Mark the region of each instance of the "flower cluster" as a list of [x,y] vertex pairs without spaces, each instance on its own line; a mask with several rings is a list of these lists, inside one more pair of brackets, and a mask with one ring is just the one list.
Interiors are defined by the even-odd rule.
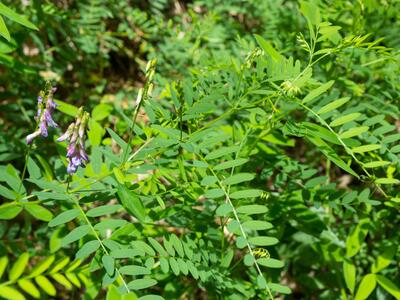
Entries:
[[67,149],[67,153],[66,157],[68,158],[69,162],[67,169],[68,174],[72,174],[76,172],[79,166],[85,167],[85,162],[90,161],[84,147],[85,141],[85,134],[88,121],[89,117],[89,113],[83,111],[82,107],[81,107],[76,118],[76,121],[70,124],[66,132],[56,140],[59,142],[65,141],[69,142]]
[[[55,128],[59,126],[53,121],[52,114],[57,105],[53,100],[53,96],[57,89],[54,87],[51,88],[49,88],[47,93],[42,91],[38,97],[38,105],[37,114],[35,118],[38,123],[37,129],[32,133],[27,136],[26,139],[27,144],[30,144],[33,140],[35,138],[40,135],[44,137],[48,137],[48,126]],[[46,99],[46,103],[43,103],[44,99]]]

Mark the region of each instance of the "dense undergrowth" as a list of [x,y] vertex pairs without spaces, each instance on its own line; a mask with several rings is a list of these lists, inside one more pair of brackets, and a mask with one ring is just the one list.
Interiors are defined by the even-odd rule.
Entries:
[[400,299],[399,248],[399,163],[400,144],[399,96],[400,52],[399,1],[285,1],[281,0],[227,1],[202,0],[188,1],[44,1],[0,2],[0,129],[0,299],[358,299]]

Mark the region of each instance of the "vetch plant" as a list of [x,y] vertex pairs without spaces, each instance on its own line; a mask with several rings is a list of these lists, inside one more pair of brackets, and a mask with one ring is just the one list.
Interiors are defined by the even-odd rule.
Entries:
[[[400,163],[398,56],[398,4],[375,1],[335,1],[326,6],[326,1],[249,1],[227,4],[222,1],[150,1],[146,6],[124,1],[95,0],[75,4],[25,3],[30,20],[38,23],[39,33],[16,28],[14,40],[0,21],[0,33],[8,42],[0,43],[0,63],[4,64],[6,84],[0,95],[7,93],[0,128],[0,190],[0,298],[16,300],[32,298],[144,300],[177,299],[357,299],[400,299],[398,263],[400,235],[398,231],[400,195],[398,191]],[[54,99],[54,91],[48,83],[39,98],[37,113],[31,98],[42,76],[59,82],[61,99]],[[10,11],[0,4],[0,14],[13,21],[28,24],[18,13],[19,8],[14,3]],[[39,141],[56,122],[66,131],[55,130],[58,143]],[[28,144],[20,142],[27,136],[27,126],[35,127]]]

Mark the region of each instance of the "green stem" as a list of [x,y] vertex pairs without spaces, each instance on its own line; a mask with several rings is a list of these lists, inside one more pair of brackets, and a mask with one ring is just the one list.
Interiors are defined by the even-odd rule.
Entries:
[[[246,245],[248,249],[250,255],[253,257],[255,266],[257,271],[262,278],[264,278],[264,276],[257,262],[254,254],[249,242],[248,243],[247,235],[242,225],[239,217],[235,207],[232,202],[229,196],[229,192],[228,191],[230,187],[230,185],[229,185],[227,190],[215,172],[211,167],[208,167],[208,168],[212,174],[216,177],[219,185],[223,192],[224,192],[226,201],[231,207],[235,220],[238,222],[240,231],[242,236],[246,242]],[[268,285],[266,285],[266,289],[270,299],[274,300],[274,298]],[[207,163],[207,162],[201,155],[200,158],[201,160]]]
[[[83,217],[85,221],[89,226],[96,239],[97,239],[103,251],[106,255],[109,255],[109,253],[107,249],[104,245],[101,239],[94,228],[81,206],[79,205],[79,201],[76,199],[74,199],[74,203],[76,207],[80,210],[80,212]],[[123,277],[118,268],[115,268],[116,271],[118,275],[118,277],[122,282],[127,292],[129,293],[130,291]]]
[[[79,203],[79,200],[74,197],[73,199],[74,203],[74,204],[79,210],[82,216],[87,224],[90,228],[93,234],[98,241],[105,255],[109,255],[109,253],[107,249],[104,245],[101,239],[82,208]],[[119,280],[120,279],[128,293],[130,292],[130,291],[123,277],[118,268],[115,268],[116,271],[118,275]],[[73,176],[69,175],[67,181],[67,194],[70,194],[69,189],[70,182],[72,177]]]
[[21,191],[21,187],[22,187],[26,172],[27,168],[27,165],[30,153],[31,147],[31,145],[29,145],[26,152],[25,157],[25,161],[23,169],[21,176],[21,180],[19,185],[18,192],[19,194]]
[[[310,108],[300,102],[298,102],[299,105],[308,111],[317,118],[318,121],[328,129],[331,133],[335,135],[335,136],[348,154],[349,154],[360,167],[367,176],[368,178],[372,178],[372,177],[368,171],[364,167],[362,162],[355,156],[353,152],[344,142],[338,134],[334,131],[330,125],[315,112]],[[389,198],[389,197],[381,187],[380,185],[374,182],[375,185],[385,198]]]

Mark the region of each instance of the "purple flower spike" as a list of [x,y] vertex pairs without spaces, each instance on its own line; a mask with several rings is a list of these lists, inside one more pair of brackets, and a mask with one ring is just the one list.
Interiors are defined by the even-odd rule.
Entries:
[[67,156],[69,159],[69,164],[67,168],[67,172],[70,174],[74,173],[77,171],[78,167],[85,167],[85,162],[86,162],[90,161],[82,145],[80,144],[74,145],[76,144],[72,144],[68,146]]
[[89,116],[88,112],[83,112],[83,108],[80,108],[75,122],[70,124],[66,132],[56,140],[59,141],[68,141],[67,152],[66,156],[68,159],[67,173],[71,174],[75,173],[79,167],[85,167],[85,163],[89,162],[89,158],[84,148],[84,141],[87,124]]
[[54,128],[59,126],[55,122],[52,117],[52,113],[54,109],[57,105],[52,99],[52,95],[54,94],[55,90],[54,88],[47,92],[47,100],[44,108],[43,100],[46,95],[42,91],[38,97],[38,106],[37,113],[34,119],[39,123],[38,126],[39,129],[33,133],[27,136],[26,140],[29,145],[33,140],[35,138],[40,135],[44,137],[48,137],[48,133],[47,126],[54,127]]

